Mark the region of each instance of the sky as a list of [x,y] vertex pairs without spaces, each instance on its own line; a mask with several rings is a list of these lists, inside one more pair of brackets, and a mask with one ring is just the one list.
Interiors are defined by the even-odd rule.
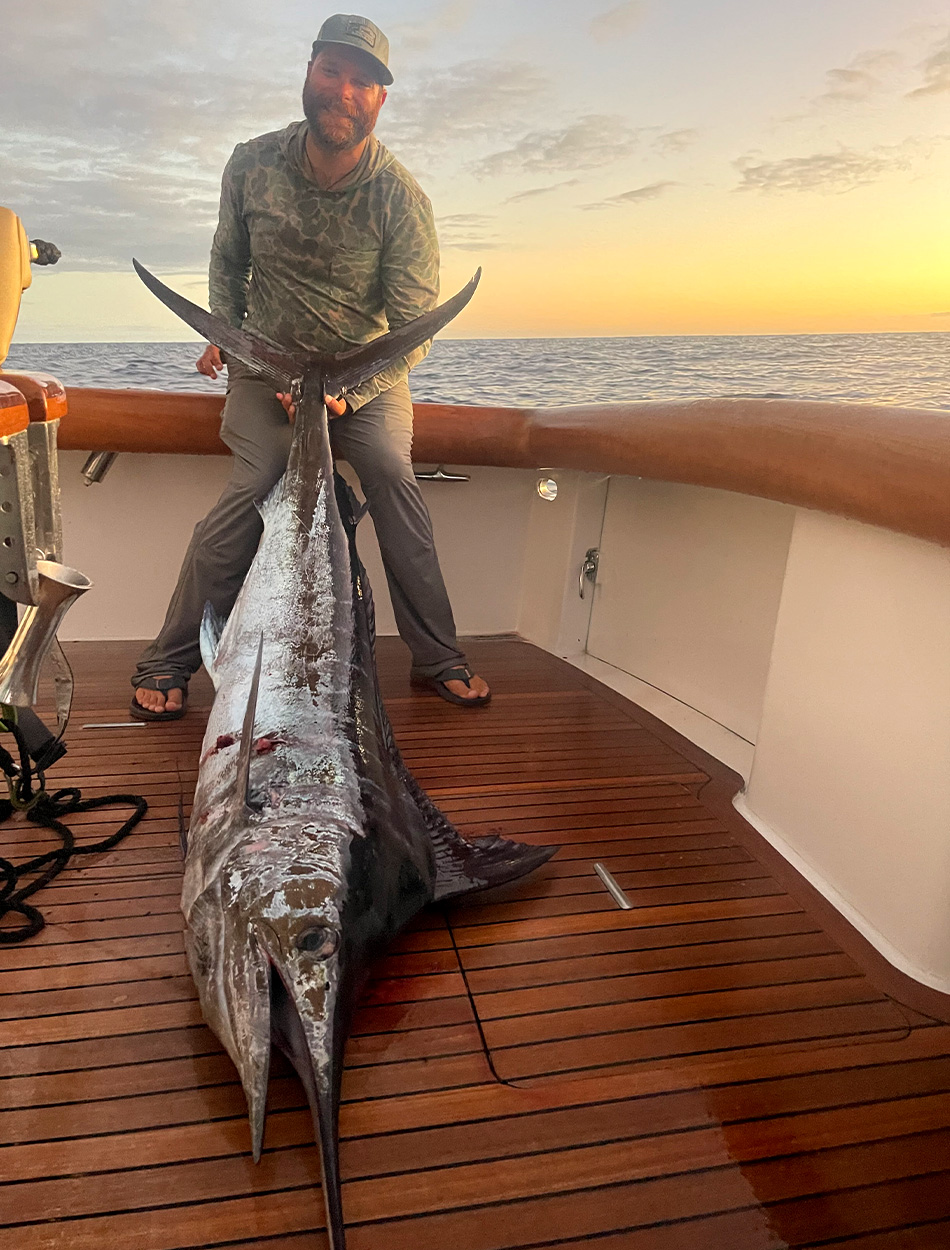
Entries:
[[[483,266],[479,294],[447,335],[478,338],[950,330],[950,11],[943,0],[741,0],[375,0],[366,13],[389,35],[394,78],[376,132],[433,199],[442,248],[442,286],[447,295]],[[0,201],[20,215],[29,235],[56,242],[64,257],[54,269],[37,270],[22,302],[18,342],[182,340],[189,332],[143,289],[129,266],[133,254],[188,297],[206,304],[208,254],[215,224],[221,172],[234,144],[301,118],[300,94],[312,39],[330,11],[298,0],[49,0],[0,0]]]

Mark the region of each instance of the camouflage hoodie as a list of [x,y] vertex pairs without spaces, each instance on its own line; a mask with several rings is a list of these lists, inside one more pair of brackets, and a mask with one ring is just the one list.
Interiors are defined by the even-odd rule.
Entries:
[[[330,353],[363,343],[406,323],[434,306],[438,297],[439,252],[430,202],[412,177],[372,135],[358,165],[338,188],[323,190],[313,181],[305,154],[306,120],[238,145],[224,170],[219,221],[212,247],[210,267],[210,308],[234,327],[246,326],[285,346]],[[428,344],[347,394],[353,411],[395,384],[427,354]]]

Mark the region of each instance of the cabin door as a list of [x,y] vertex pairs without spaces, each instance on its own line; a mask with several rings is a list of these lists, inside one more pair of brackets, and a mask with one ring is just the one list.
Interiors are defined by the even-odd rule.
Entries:
[[626,477],[614,477],[610,480],[586,653],[717,722],[752,744],[757,734],[794,513],[789,506],[723,491]]

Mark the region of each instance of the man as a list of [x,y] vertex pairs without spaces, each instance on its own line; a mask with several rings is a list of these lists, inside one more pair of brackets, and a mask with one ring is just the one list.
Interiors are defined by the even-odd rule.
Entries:
[[[334,15],[323,24],[315,41],[303,92],[304,121],[237,146],[223,175],[220,215],[210,262],[210,311],[237,327],[244,325],[290,348],[329,353],[366,342],[434,307],[438,293],[438,251],[431,206],[418,185],[372,134],[390,82],[388,40],[372,22],[354,15]],[[399,632],[413,653],[411,680],[464,707],[479,706],[491,698],[486,682],[470,673],[456,638],[453,617],[434,548],[429,516],[411,468],[412,407],[406,374],[428,351],[428,344],[341,398],[326,397],[335,454],[348,460],[358,474],[374,520]],[[231,478],[218,503],[195,529],[161,633],[142,656],[131,684],[136,688],[130,711],[139,720],[174,720],[185,713],[188,678],[200,665],[199,631],[206,602],[223,618],[229,613],[255,553],[263,527],[255,504],[280,479],[288,460],[294,411],[289,395],[276,395],[239,363],[231,361],[221,434],[234,456]],[[200,372],[215,378],[224,363],[217,348],[209,346],[196,364]]]

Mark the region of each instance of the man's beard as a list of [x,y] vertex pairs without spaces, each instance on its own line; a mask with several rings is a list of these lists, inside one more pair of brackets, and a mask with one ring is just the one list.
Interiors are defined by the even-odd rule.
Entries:
[[371,112],[354,105],[352,112],[346,110],[336,100],[317,94],[307,80],[303,89],[303,108],[313,140],[319,148],[330,153],[342,153],[356,148],[373,130],[379,109]]

